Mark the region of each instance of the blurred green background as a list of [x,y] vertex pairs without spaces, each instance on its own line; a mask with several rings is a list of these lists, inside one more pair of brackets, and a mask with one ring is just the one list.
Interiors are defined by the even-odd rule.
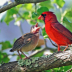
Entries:
[[[21,33],[20,37],[23,33],[22,30],[21,23],[25,23],[23,22],[26,21],[31,25],[35,25],[36,23],[37,22],[38,22],[40,26],[41,26],[43,30],[42,31],[42,36],[43,34],[44,38],[47,38],[47,36],[45,32],[45,30],[43,26],[44,26],[44,22],[37,19],[40,14],[45,11],[51,11],[55,13],[53,14],[56,14],[58,21],[62,24],[69,30],[72,32],[72,0],[48,0],[40,3],[34,4],[35,3],[30,4],[32,3],[26,4],[21,4],[6,11],[0,14],[0,33],[2,29],[3,31],[3,27],[1,30],[1,24],[5,23],[7,27],[8,26],[9,26],[12,21],[14,20],[14,21],[13,25],[16,26],[18,26],[19,30],[20,28]],[[0,65],[4,63],[8,63],[10,60],[11,56],[13,56],[18,55],[14,53],[12,54],[7,54],[6,49],[11,48],[12,48],[14,42],[17,38],[16,37],[12,40],[11,41],[9,40],[5,40],[4,42],[0,36],[1,41],[0,39]],[[44,71],[45,72],[65,72],[71,68],[71,66],[64,66],[62,67],[56,68]],[[8,1],[4,0],[0,0],[0,7],[7,5],[9,3],[13,2],[13,0],[12,1],[8,0],[10,1],[6,0]],[[33,57],[37,57],[37,56],[39,57],[43,55],[44,54],[44,50],[43,52],[37,54]],[[39,48],[41,47],[37,48],[35,49],[41,49]],[[4,4],[1,3],[4,2]],[[19,57],[16,58],[19,59]],[[25,34],[25,31],[24,32]],[[18,35],[18,32],[17,33]]]

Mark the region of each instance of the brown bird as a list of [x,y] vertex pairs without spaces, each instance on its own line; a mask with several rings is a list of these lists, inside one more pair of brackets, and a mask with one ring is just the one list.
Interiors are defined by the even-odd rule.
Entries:
[[23,51],[26,52],[33,50],[37,45],[38,44],[39,36],[39,31],[40,27],[38,27],[38,23],[35,24],[37,25],[32,26],[31,29],[30,33],[27,33],[22,36],[15,41],[13,47],[10,51],[11,52],[15,51],[16,49],[18,53],[21,59],[22,59],[21,54],[20,56],[19,50],[26,58],[25,59],[29,58],[23,53]]

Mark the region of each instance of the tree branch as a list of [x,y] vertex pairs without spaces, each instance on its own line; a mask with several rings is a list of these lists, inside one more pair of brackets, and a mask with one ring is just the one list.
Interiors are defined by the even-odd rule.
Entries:
[[14,2],[12,3],[11,3],[1,8],[0,9],[0,13],[1,13],[9,9],[18,5],[18,3]]
[[47,0],[14,0],[16,1],[5,6],[0,9],[0,13],[1,13],[7,10],[20,4],[31,3],[37,3],[42,2]]
[[71,72],[72,70],[72,68],[67,71],[65,72]]
[[68,51],[62,52],[57,53],[59,52],[55,53],[53,53],[53,54],[49,56],[48,54],[48,56],[38,57],[33,57],[29,59],[24,60],[20,60],[17,62],[18,61],[14,62],[11,62],[4,64],[0,67],[0,72],[35,72],[33,71],[37,72],[45,70],[49,70],[50,69],[59,67],[64,66],[72,65],[72,51],[71,53],[69,49]]

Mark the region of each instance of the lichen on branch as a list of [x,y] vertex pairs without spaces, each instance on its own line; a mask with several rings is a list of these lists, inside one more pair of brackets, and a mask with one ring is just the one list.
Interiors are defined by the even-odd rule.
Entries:
[[16,61],[17,62],[12,62],[4,64],[0,67],[0,72],[10,72],[8,71],[15,72],[34,72],[35,71],[36,72],[45,70],[49,70],[50,69],[59,67],[64,66],[72,65],[72,51],[71,53],[69,49],[68,51],[62,52],[53,53],[53,54],[45,56],[39,57],[32,57],[28,59],[24,60],[19,60],[18,62]]

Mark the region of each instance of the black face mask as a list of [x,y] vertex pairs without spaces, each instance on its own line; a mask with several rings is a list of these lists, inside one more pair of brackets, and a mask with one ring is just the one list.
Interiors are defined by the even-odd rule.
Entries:
[[44,18],[44,23],[45,21],[46,14],[41,14]]

